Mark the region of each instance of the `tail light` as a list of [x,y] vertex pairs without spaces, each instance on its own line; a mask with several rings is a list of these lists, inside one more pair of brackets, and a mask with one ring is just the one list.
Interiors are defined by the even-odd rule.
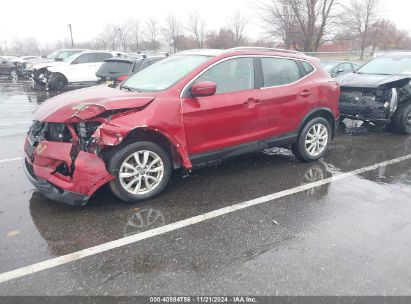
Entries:
[[118,76],[117,81],[121,82],[126,80],[130,77],[126,75],[124,75],[119,77]]

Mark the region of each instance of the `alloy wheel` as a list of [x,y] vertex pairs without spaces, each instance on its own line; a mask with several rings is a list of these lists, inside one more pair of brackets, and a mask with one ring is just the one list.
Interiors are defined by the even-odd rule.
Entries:
[[163,161],[157,154],[152,151],[143,150],[134,153],[127,158],[121,165],[119,173],[119,179],[122,186],[128,193],[136,195],[142,195],[150,193],[158,187],[163,179],[165,170]]
[[318,124],[313,125],[308,132],[305,139],[305,147],[306,151],[310,156],[315,157],[316,157],[323,153],[326,148],[327,148],[329,137],[328,131],[327,127],[323,124],[322,123],[318,123]]

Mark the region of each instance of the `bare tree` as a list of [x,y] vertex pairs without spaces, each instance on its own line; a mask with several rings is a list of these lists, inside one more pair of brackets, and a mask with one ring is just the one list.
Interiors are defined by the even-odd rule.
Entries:
[[96,43],[103,48],[114,50],[115,50],[119,40],[118,26],[114,24],[106,24],[103,31],[98,37]]
[[23,55],[32,55],[41,54],[38,41],[34,38],[30,37],[25,37],[27,38],[20,39],[16,39],[13,41],[10,49],[11,53]]
[[163,29],[165,39],[166,38],[167,42],[172,49],[174,53],[178,51],[180,48],[180,44],[179,42],[182,35],[182,26],[175,14],[169,14],[166,18],[165,22],[165,26]]
[[356,34],[360,40],[361,60],[364,58],[364,52],[370,39],[370,32],[372,25],[376,20],[378,16],[379,0],[351,0],[350,5],[345,7],[345,12],[344,24],[346,28]]
[[292,48],[298,49],[298,40],[297,36],[300,37],[297,32],[298,28],[298,24],[294,14],[289,4],[289,0],[268,0],[267,2],[263,2],[258,8],[259,13],[262,23],[262,27],[269,36],[275,39],[280,39],[283,43],[285,48],[288,49]]
[[240,10],[238,8],[234,13],[231,19],[231,21],[229,25],[229,29],[231,30],[234,35],[234,40],[235,46],[240,46],[240,45],[245,43],[245,38],[244,33],[248,23],[246,18],[242,15]]
[[192,34],[194,38],[197,42],[197,47],[201,49],[205,47],[206,31],[206,23],[205,19],[200,16],[198,12],[194,12],[189,15],[188,20],[188,24],[187,28],[190,34],[191,33]]
[[146,30],[149,43],[150,47],[150,49],[156,52],[159,46],[159,39],[158,39],[160,32],[157,19],[151,18],[146,21]]
[[372,51],[374,51],[378,48],[383,50],[396,49],[405,49],[409,48],[410,44],[410,37],[408,31],[398,29],[396,25],[391,21],[385,19],[381,19],[376,22],[370,27],[369,38],[369,45],[372,46]]
[[127,52],[131,39],[131,30],[127,22],[118,28],[119,34],[119,40],[122,48],[124,52]]
[[324,40],[325,35],[327,34],[332,23],[333,13],[338,0],[269,0],[259,7],[262,16],[263,26],[274,36],[279,35],[282,39],[286,47],[292,46],[296,49],[300,49],[307,52],[312,52],[317,51]]
[[137,20],[130,20],[128,21],[129,37],[132,51],[139,51],[140,49],[141,37],[141,33],[140,22]]

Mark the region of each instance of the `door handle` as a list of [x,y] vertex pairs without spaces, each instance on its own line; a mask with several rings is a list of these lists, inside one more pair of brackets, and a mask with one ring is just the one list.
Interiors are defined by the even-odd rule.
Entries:
[[304,90],[304,91],[300,93],[300,96],[304,98],[307,98],[311,96],[312,94],[310,91],[306,90]]
[[244,103],[247,105],[254,104],[258,104],[262,101],[259,99],[250,98]]

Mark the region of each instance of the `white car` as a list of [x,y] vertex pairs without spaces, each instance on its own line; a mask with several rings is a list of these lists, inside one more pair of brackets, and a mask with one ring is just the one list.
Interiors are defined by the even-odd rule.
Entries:
[[87,51],[75,54],[71,56],[63,61],[37,64],[34,69],[44,71],[32,79],[38,84],[46,87],[51,90],[55,90],[60,91],[65,89],[67,85],[80,83],[83,84],[94,84],[99,80],[95,74],[105,60],[116,55],[118,53],[107,51]]

